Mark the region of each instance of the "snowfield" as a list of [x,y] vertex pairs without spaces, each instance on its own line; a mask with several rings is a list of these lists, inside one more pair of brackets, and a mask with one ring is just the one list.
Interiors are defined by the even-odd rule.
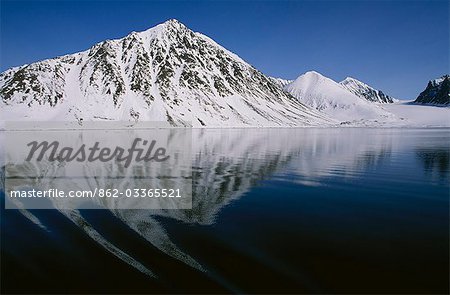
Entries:
[[412,104],[411,101],[401,101],[391,104],[383,104],[383,108],[396,116],[401,119],[401,122],[398,122],[398,126],[403,127],[450,127],[450,107],[443,107],[423,105]]

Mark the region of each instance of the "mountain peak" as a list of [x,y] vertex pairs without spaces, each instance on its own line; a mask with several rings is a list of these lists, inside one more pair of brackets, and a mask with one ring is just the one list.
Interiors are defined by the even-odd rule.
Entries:
[[186,26],[182,23],[176,19],[170,19],[168,20],[163,23],[162,24],[167,27],[180,28],[186,28]]
[[447,73],[446,75],[444,75],[436,79],[432,80],[429,81],[434,85],[437,85],[443,82],[443,81],[447,79],[447,80],[450,79],[450,77]]
[[303,74],[303,76],[313,76],[324,77],[324,76],[316,71],[312,70],[310,71],[308,71]]
[[297,82],[301,84],[307,82],[305,81],[310,81],[307,83],[315,83],[321,80],[326,79],[330,79],[313,70],[310,71],[308,71],[296,78],[293,83],[295,83]]
[[356,84],[358,85],[370,87],[369,85],[355,78],[347,76],[343,81],[339,82],[339,84],[344,85],[352,84]]
[[349,76],[347,77],[342,81],[341,82],[341,83],[348,82],[355,82],[364,83],[355,78]]
[[422,104],[428,104],[443,105],[447,106],[450,105],[450,75],[443,75],[442,77],[429,81],[427,86],[425,90],[421,92],[415,101],[415,103]]
[[392,103],[396,100],[387,95],[380,90],[378,90],[359,80],[351,77],[346,77],[343,81],[339,82],[340,85],[357,96],[361,98],[371,102],[382,103]]
[[[151,37],[152,36],[161,34],[164,35],[168,34],[171,35],[175,36],[182,32],[186,32],[190,31],[190,29],[182,23],[176,19],[169,19],[164,22],[140,32],[137,33],[138,35]],[[136,34],[136,32],[132,32],[131,34]]]
[[163,23],[172,24],[181,24],[181,22],[174,18],[170,18],[172,19],[169,19]]

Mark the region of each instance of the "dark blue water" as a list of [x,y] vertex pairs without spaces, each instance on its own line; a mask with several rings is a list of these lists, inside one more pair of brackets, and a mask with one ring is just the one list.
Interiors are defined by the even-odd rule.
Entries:
[[3,200],[1,215],[1,251],[2,293],[22,292],[121,293],[201,292],[290,293],[449,293],[449,229],[450,129],[358,129],[275,129],[193,130],[193,209],[157,211],[143,210],[82,210],[78,211],[52,210],[5,210]]

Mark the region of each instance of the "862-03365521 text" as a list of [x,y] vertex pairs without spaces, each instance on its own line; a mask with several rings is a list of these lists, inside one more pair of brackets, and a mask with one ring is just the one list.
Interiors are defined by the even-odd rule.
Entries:
[[182,198],[182,192],[180,189],[162,188],[138,188],[121,190],[108,188],[109,189],[97,188],[93,190],[72,190],[66,191],[59,189],[38,190],[34,189],[28,190],[12,190],[8,193],[10,198],[117,198],[121,197],[132,198]]

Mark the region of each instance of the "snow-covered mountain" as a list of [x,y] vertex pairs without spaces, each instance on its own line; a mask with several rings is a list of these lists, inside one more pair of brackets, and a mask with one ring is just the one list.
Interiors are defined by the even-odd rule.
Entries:
[[194,126],[296,126],[321,125],[329,123],[330,119],[300,102],[282,89],[279,85],[256,69],[206,36],[192,31],[176,20],[169,21],[142,32],[134,32],[121,39],[104,41],[83,52],[76,53],[10,69],[0,74],[0,111],[2,120],[95,120],[158,121],[166,121],[175,126],[184,126],[190,123]]
[[338,83],[351,92],[359,97],[367,100],[371,102],[382,103],[392,103],[396,100],[380,91],[356,79],[349,77],[345,78],[342,82]]
[[299,99],[303,103],[308,105],[338,120],[342,123],[349,124],[359,124],[373,122],[389,122],[391,119],[395,121],[395,116],[377,105],[362,99],[349,91],[338,83],[314,71],[310,71],[300,76],[293,82],[287,85],[284,89]]
[[437,79],[429,81],[429,82],[426,88],[417,98],[414,102],[418,104],[422,104],[445,105],[450,105],[450,75],[445,75]]

